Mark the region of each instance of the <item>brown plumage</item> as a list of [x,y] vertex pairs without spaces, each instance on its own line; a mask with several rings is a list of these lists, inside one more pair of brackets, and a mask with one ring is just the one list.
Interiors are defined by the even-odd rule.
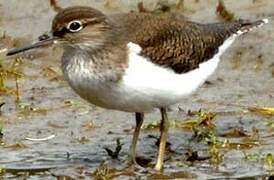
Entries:
[[240,20],[230,23],[219,23],[205,24],[207,25],[187,21],[182,17],[174,14],[162,15],[163,16],[144,13],[128,13],[130,14],[114,17],[114,21],[124,27],[124,34],[129,35],[129,40],[141,46],[142,48],[142,55],[148,57],[152,62],[172,69],[178,73],[184,73],[197,68],[199,64],[212,58],[218,51],[218,47],[228,38],[239,31],[247,31],[255,26],[258,26],[265,22],[261,21],[252,22]]
[[[135,12],[113,15],[108,17],[98,10],[88,7],[72,7],[64,10],[54,18],[52,26],[52,31],[54,35],[59,36],[67,35],[72,41],[77,41],[81,40],[78,36],[73,39],[75,37],[69,35],[66,25],[73,20],[81,20],[85,26],[92,24],[99,27],[94,31],[111,31],[111,40],[107,42],[112,46],[114,41],[117,47],[119,45],[124,48],[128,42],[133,42],[142,47],[142,55],[148,57],[153,63],[170,68],[177,73],[185,73],[199,67],[199,64],[212,58],[218,51],[219,46],[228,38],[239,31],[246,31],[264,23],[262,20],[252,22],[240,20],[228,23],[221,23],[203,24],[187,21],[183,16],[176,14],[171,14],[158,15],[151,13],[135,13]],[[106,32],[105,36],[94,37],[95,39],[106,38]],[[104,48],[107,48],[108,44],[105,44]]]
[[66,33],[69,33],[67,26],[68,23],[74,20],[81,20],[86,27],[87,24],[96,23],[104,23],[104,25],[108,25],[105,22],[107,18],[103,13],[98,10],[88,7],[84,7],[81,6],[77,7],[70,7],[65,9],[56,15],[52,23],[52,33],[58,36],[62,36]]

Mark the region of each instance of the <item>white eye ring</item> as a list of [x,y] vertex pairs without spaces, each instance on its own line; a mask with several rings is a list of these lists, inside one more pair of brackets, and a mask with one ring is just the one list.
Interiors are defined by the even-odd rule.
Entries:
[[82,22],[78,20],[74,20],[74,21],[69,22],[67,26],[67,29],[71,32],[77,32],[83,29],[83,27]]

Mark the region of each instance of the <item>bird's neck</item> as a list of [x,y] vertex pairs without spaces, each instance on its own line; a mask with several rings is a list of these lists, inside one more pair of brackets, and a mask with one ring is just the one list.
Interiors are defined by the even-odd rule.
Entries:
[[104,77],[112,81],[119,81],[124,72],[126,68],[128,59],[126,45],[121,44],[120,46],[115,45],[114,47],[112,43],[106,43],[95,47],[88,42],[85,46],[85,44],[76,46],[64,46],[64,52],[62,60],[62,68],[64,72],[70,69],[77,70],[77,67],[81,71],[83,67],[87,71],[92,71],[93,73],[97,73]]

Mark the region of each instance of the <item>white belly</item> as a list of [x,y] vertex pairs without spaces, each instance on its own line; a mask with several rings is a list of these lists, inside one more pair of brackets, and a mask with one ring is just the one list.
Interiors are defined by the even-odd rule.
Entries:
[[79,78],[75,78],[77,75],[74,74],[74,79],[69,77],[73,74],[67,74],[69,82],[74,90],[84,98],[94,104],[106,108],[132,112],[145,112],[153,110],[155,108],[166,107],[179,102],[185,97],[189,95],[194,91],[202,84],[203,84],[208,77],[213,74],[217,67],[222,53],[231,45],[235,38],[234,35],[224,43],[219,49],[219,51],[212,59],[200,64],[199,68],[183,74],[178,74],[171,70],[154,64],[148,60],[139,55],[141,49],[138,45],[131,43],[128,44],[129,52],[129,65],[121,81],[104,83],[93,78],[86,77],[84,82],[80,74],[78,74]]

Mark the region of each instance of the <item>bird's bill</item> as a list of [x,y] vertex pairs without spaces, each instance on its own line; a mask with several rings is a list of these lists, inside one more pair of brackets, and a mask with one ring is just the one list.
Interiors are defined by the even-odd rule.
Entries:
[[42,47],[53,44],[56,39],[56,38],[51,35],[45,34],[47,35],[44,35],[40,36],[38,41],[33,43],[33,44],[25,46],[25,47],[18,48],[14,48],[9,50],[8,51],[6,55],[9,56],[13,55],[29,50],[40,47]]

